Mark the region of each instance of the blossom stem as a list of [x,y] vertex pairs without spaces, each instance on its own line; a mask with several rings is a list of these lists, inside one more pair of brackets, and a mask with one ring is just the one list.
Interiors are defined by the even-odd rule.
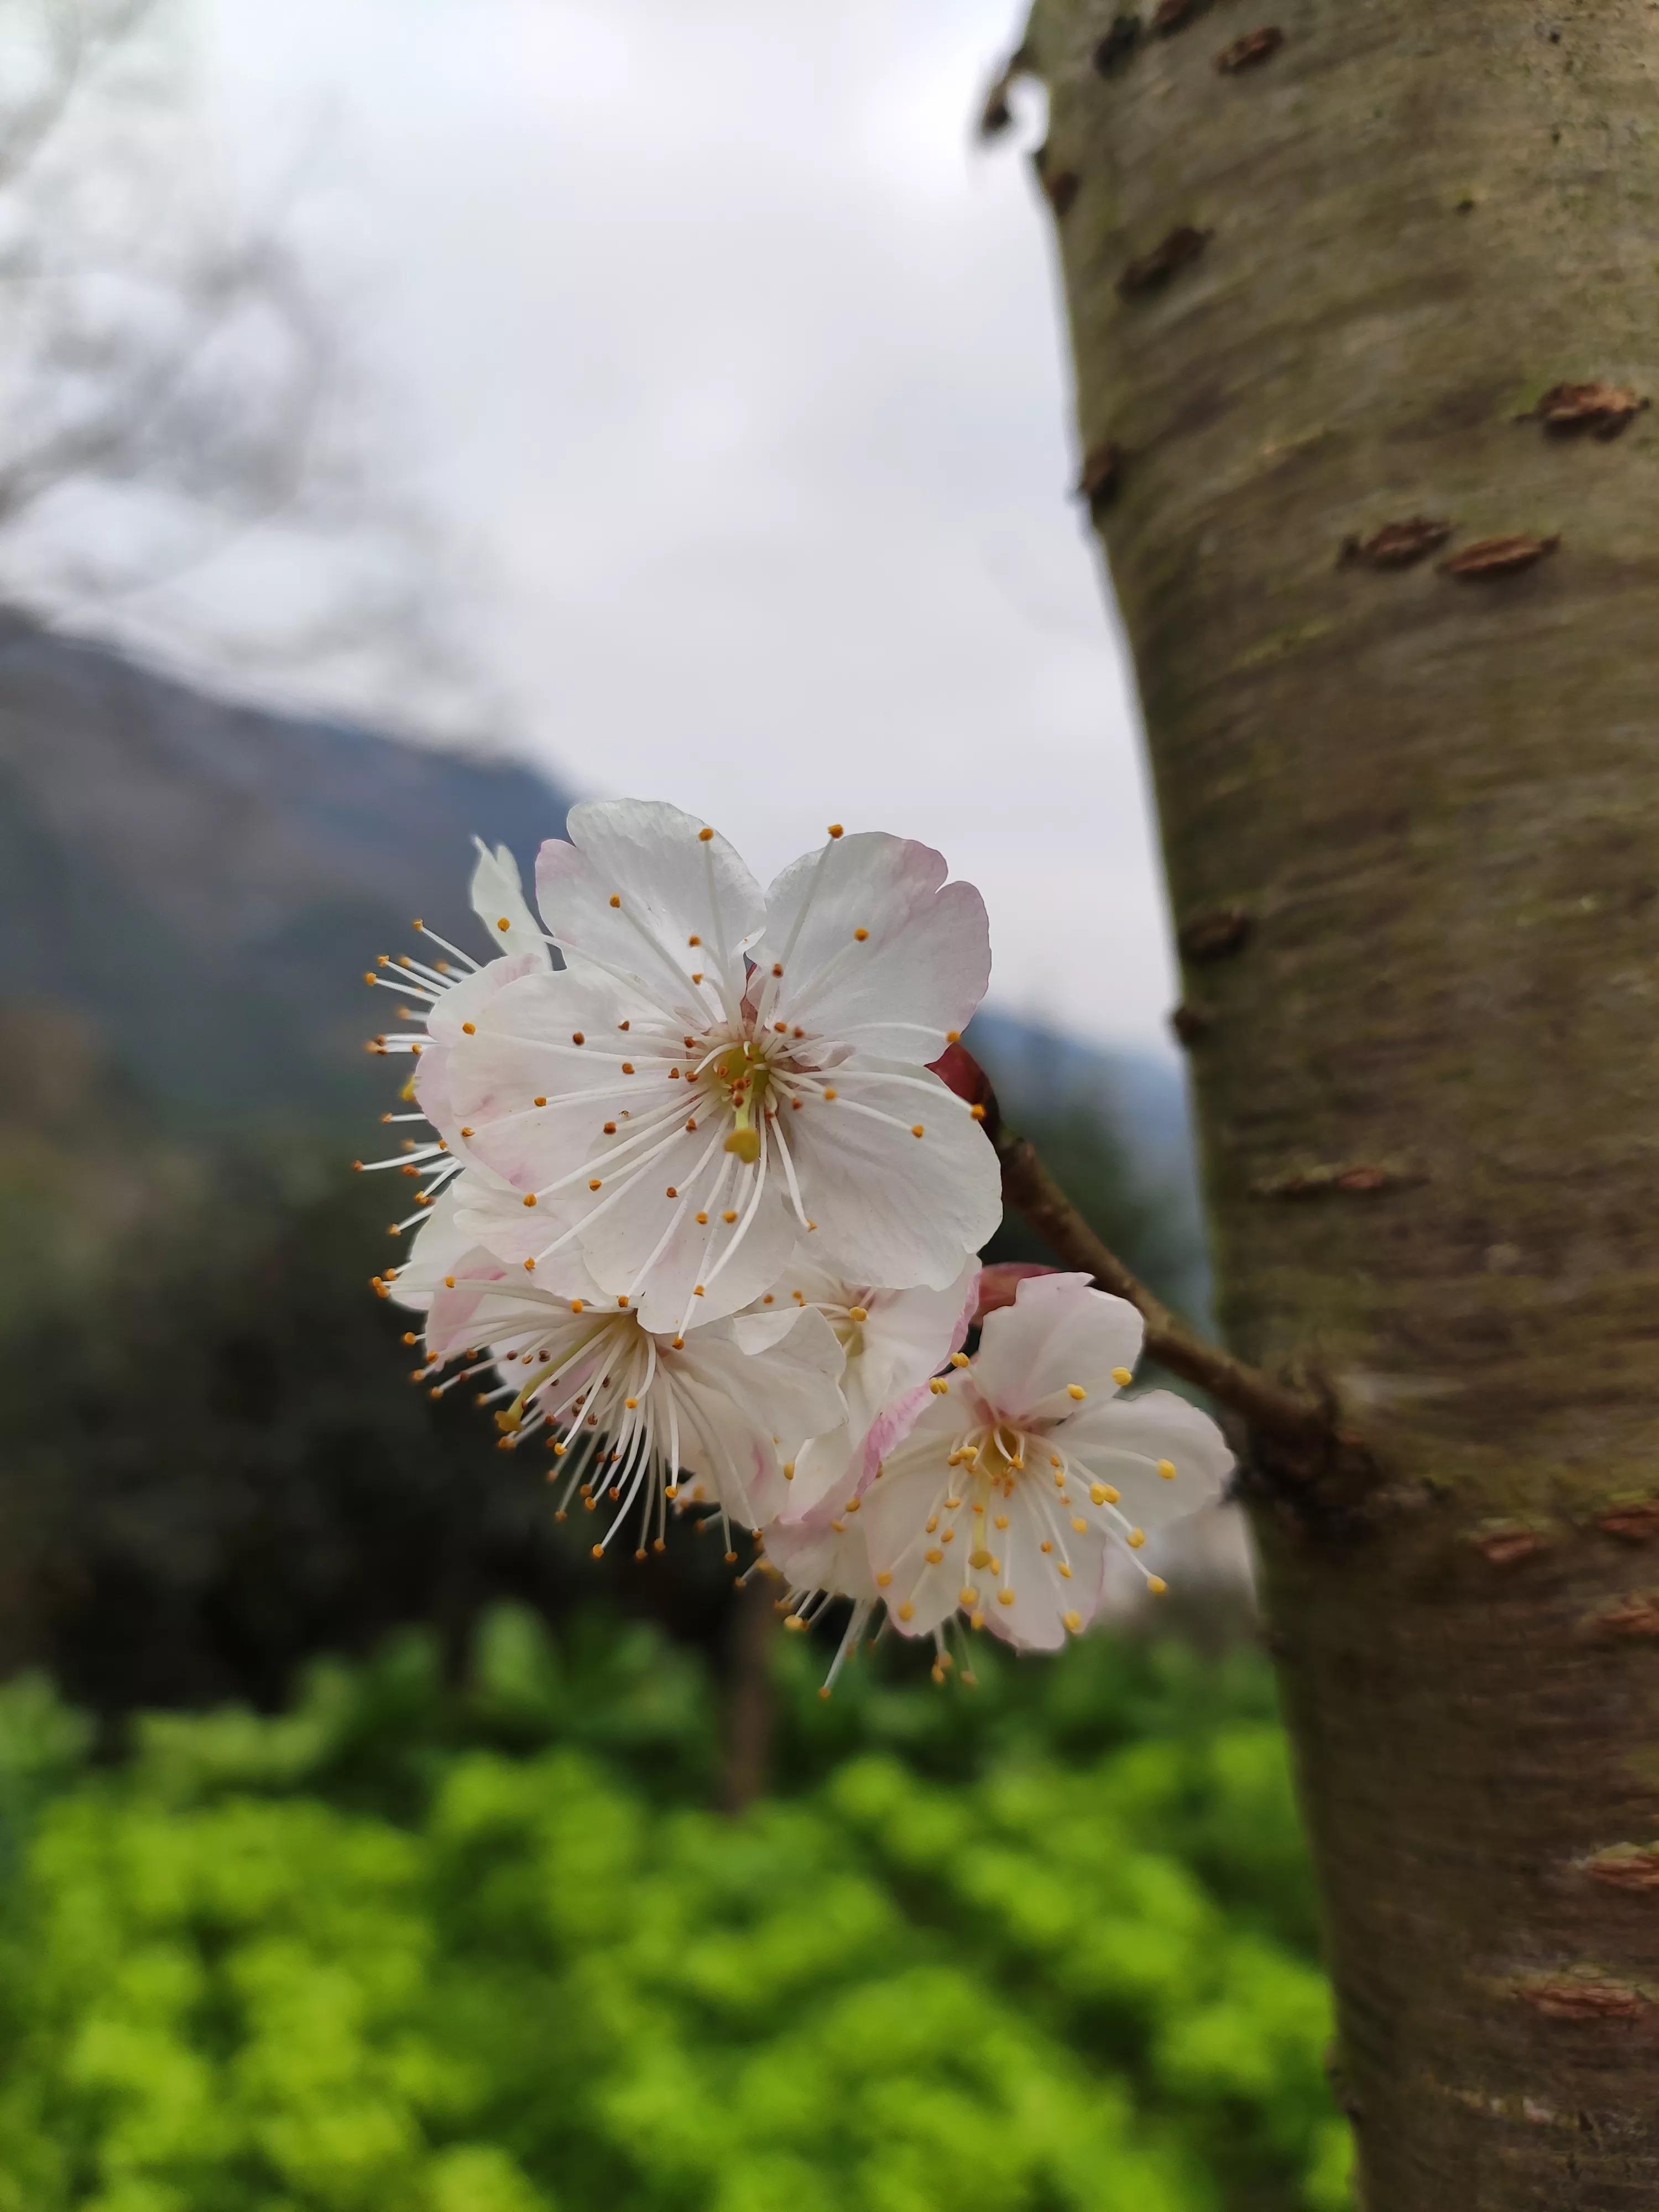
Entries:
[[1311,1443],[1333,1434],[1333,1410],[1320,1401],[1279,1382],[1198,1335],[1176,1317],[1102,1241],[1045,1166],[1032,1145],[1004,1123],[995,1132],[1005,1202],[1018,1211],[1064,1263],[1090,1274],[1099,1287],[1134,1304],[1146,1322],[1145,1348],[1147,1355],[1241,1415],[1254,1430],[1290,1442]]

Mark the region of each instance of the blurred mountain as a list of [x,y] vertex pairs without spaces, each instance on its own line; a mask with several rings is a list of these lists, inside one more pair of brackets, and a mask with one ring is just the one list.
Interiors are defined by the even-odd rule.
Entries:
[[386,996],[370,1006],[360,976],[376,952],[404,949],[416,912],[464,945],[477,931],[465,902],[473,832],[509,845],[526,867],[542,838],[562,830],[568,799],[530,769],[416,747],[343,724],[275,714],[216,700],[100,647],[58,636],[12,611],[0,612],[0,994],[73,1009],[93,1026],[120,1068],[173,1124],[195,1129],[356,1116],[382,1102],[385,1071],[362,1054],[364,1034],[386,1024]]
[[[387,1024],[396,1000],[365,992],[361,974],[378,951],[403,950],[415,912],[464,945],[477,937],[465,900],[473,832],[512,847],[528,876],[542,838],[563,830],[567,797],[529,769],[427,749],[340,723],[280,714],[217,700],[100,646],[54,635],[21,615],[0,609],[0,1000],[21,1006],[62,1085],[76,1067],[131,1132],[148,1101],[164,1131],[188,1135],[350,1122],[352,1144],[386,1102],[386,1069],[362,1054],[365,1033]],[[1032,1134],[1085,1209],[1113,1224],[1124,1255],[1189,1312],[1204,1303],[1202,1243],[1182,1075],[1173,1057],[1094,1047],[1004,1013],[986,1012],[969,1033],[1012,1116]],[[35,1121],[64,1138],[76,1115],[38,1112]],[[70,1018],[73,1030],[42,1026],[44,1011]]]

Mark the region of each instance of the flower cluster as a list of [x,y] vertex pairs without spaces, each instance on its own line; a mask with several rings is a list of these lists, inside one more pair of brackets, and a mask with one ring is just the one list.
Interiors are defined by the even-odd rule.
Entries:
[[935,1073],[981,999],[990,968],[984,903],[921,843],[839,828],[763,893],[716,832],[665,804],[624,801],[581,805],[538,855],[534,914],[508,852],[481,850],[471,894],[494,956],[480,962],[424,930],[434,956],[383,960],[367,980],[398,994],[406,1029],[376,1038],[374,1049],[418,1055],[400,1119],[430,1127],[385,1162],[420,1182],[410,1258],[376,1286],[425,1316],[422,1378],[435,1395],[476,1378],[509,1451],[539,1443],[550,1455],[556,1514],[592,1513],[595,1556],[628,1531],[638,1553],[664,1547],[670,1512],[696,1511],[751,1530],[789,1587],[792,1626],[838,1596],[853,1601],[840,1659],[881,1607],[902,1634],[933,1637],[942,1664],[953,1619],[1033,1649],[1056,1646],[1097,1612],[1111,1545],[1137,1555],[1147,1530],[1212,1496],[1229,1459],[1213,1425],[1182,1400],[1157,1392],[1122,1400],[1139,1346],[1139,1316],[1081,1277],[1043,1273],[990,1290],[976,1255],[1000,1220],[1000,1170],[982,1113]]

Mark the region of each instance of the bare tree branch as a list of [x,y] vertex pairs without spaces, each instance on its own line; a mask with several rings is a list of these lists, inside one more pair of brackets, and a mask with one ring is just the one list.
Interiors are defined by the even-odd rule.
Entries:
[[1064,1263],[1090,1275],[1100,1287],[1133,1304],[1146,1320],[1146,1352],[1161,1364],[1238,1413],[1254,1431],[1288,1443],[1314,1445],[1334,1435],[1331,1407],[1274,1381],[1190,1330],[1104,1244],[1048,1170],[1031,1144],[1005,1124],[997,1125],[994,1141],[1002,1165],[1004,1201],[1018,1210]]

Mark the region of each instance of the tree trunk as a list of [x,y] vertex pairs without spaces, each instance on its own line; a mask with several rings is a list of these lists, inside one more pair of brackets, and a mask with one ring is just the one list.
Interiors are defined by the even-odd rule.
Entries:
[[1631,408],[1659,379],[1659,15],[1649,1],[1243,0],[1161,9],[1165,34],[1112,20],[1130,0],[1039,0],[1022,57],[1052,96],[1041,175],[1055,217],[1073,328],[1085,475],[1139,670],[1177,927],[1221,1306],[1232,1346],[1267,1368],[1328,1389],[1376,1459],[1310,1468],[1257,1447],[1249,1478],[1339,1993],[1339,2070],[1370,2212],[1659,2205],[1659,424]]

